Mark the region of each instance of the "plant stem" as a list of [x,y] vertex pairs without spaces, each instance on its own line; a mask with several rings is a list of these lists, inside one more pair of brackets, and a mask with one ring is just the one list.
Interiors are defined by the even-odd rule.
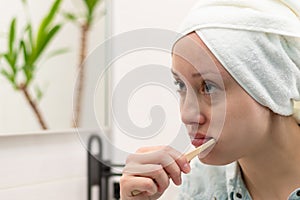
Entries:
[[87,46],[87,42],[88,32],[90,27],[88,23],[86,23],[81,26],[81,37],[80,52],[78,70],[78,79],[76,83],[75,95],[74,104],[74,119],[72,125],[72,127],[78,127],[80,126],[81,114],[81,109],[83,92],[85,77],[85,66],[84,62],[86,57]]
[[33,100],[30,94],[29,93],[27,88],[25,84],[21,84],[21,86],[19,86],[19,91],[20,89],[23,93],[27,101],[34,112],[34,113],[36,116],[42,129],[47,129],[47,126],[44,120],[38,107],[36,102],[34,101]]

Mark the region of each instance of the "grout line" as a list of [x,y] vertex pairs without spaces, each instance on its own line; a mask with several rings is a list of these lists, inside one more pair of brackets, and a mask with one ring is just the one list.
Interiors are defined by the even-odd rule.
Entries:
[[42,181],[35,182],[22,184],[12,185],[8,186],[0,187],[0,190],[7,190],[16,188],[25,187],[33,186],[38,185],[47,184],[57,182],[64,182],[81,179],[87,179],[87,177],[85,176],[80,176],[76,177],[68,177],[53,179]]

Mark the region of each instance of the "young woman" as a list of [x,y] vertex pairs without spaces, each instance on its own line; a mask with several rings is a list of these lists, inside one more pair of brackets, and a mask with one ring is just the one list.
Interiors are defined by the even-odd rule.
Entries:
[[296,0],[250,0],[202,0],[191,12],[185,21],[181,32],[183,36],[178,39],[173,48],[172,57],[173,62],[172,71],[180,96],[180,108],[182,120],[186,127],[190,136],[192,144],[197,147],[204,143],[209,139],[213,138],[217,141],[215,145],[199,155],[199,160],[193,160],[191,165],[181,153],[170,147],[148,147],[142,148],[128,157],[121,181],[121,196],[122,200],[137,199],[158,199],[168,187],[171,179],[176,185],[182,185],[182,191],[179,196],[180,199],[228,199],[281,200],[285,199],[294,200],[300,199],[300,128],[295,107],[295,102],[300,100],[300,3]]

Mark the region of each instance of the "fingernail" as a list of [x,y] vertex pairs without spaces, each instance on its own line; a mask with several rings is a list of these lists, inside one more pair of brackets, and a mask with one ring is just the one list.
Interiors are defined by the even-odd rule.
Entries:
[[181,185],[182,181],[181,176],[179,176],[178,179],[177,185]]
[[185,173],[189,173],[191,169],[190,170],[190,166],[189,163],[185,163],[183,167],[183,172]]

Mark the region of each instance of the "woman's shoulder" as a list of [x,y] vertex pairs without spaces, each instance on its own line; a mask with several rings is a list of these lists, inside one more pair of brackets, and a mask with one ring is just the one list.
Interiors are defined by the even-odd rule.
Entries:
[[192,169],[190,173],[183,176],[183,184],[181,187],[180,199],[213,199],[216,197],[223,199],[227,199],[226,173],[227,166],[213,166],[204,164],[199,161],[200,160],[194,159],[191,164],[191,169]]

